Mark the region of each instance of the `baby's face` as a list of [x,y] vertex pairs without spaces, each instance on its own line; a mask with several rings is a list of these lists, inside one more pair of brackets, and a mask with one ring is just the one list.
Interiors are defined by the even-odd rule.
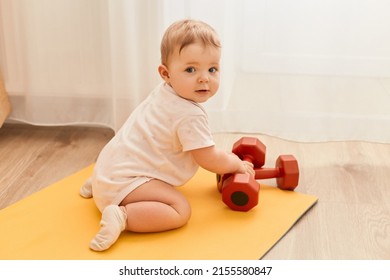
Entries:
[[219,67],[220,55],[220,49],[211,46],[207,47],[200,43],[197,43],[186,46],[179,54],[179,49],[177,48],[170,58],[167,66],[168,76],[165,80],[175,91],[178,95],[186,99],[199,103],[205,102],[216,93],[219,87],[220,77]]

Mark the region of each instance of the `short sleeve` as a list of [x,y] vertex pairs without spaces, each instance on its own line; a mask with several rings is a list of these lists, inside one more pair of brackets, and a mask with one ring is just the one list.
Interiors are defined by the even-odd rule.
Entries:
[[208,122],[206,116],[200,115],[198,116],[191,116],[182,121],[179,126],[177,132],[179,140],[183,148],[183,151],[188,151],[208,147],[215,145],[212,135],[209,129]]

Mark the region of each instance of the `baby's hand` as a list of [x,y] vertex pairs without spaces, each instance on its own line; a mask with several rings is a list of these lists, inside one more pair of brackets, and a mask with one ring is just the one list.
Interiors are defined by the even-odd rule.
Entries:
[[252,176],[253,177],[255,177],[255,173],[253,164],[247,161],[241,161],[241,165],[239,170],[238,173],[246,173]]

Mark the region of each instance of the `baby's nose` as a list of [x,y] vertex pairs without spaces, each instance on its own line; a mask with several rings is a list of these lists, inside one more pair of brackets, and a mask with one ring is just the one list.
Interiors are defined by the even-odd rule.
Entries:
[[209,77],[207,73],[201,73],[198,79],[198,82],[203,83],[207,82],[209,81]]

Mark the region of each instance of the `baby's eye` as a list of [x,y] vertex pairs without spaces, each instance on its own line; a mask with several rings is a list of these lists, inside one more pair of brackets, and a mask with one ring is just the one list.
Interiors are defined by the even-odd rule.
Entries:
[[211,73],[215,73],[219,70],[215,67],[213,67],[209,69],[209,72]]
[[195,72],[195,68],[193,67],[189,67],[184,70],[189,73],[194,73]]

